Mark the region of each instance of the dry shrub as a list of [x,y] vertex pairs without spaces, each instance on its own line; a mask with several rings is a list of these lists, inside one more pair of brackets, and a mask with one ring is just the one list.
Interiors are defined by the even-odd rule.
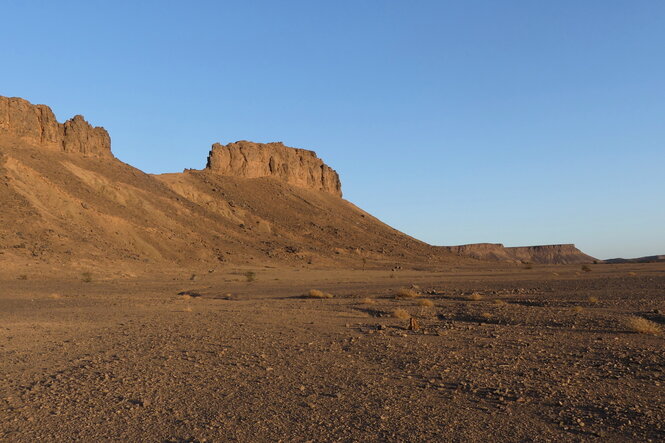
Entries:
[[27,275],[23,274],[21,275],[19,275],[17,279],[20,280],[26,280],[28,279]]
[[468,300],[477,301],[481,300],[484,298],[482,294],[475,292],[468,297],[470,299]]
[[401,288],[397,290],[397,297],[400,298],[412,298],[420,296],[417,292],[412,289],[406,288]]
[[555,276],[559,276],[560,274],[556,272],[552,272],[552,275]]
[[587,272],[591,272],[591,268],[587,265],[582,265],[581,268],[582,271]]
[[589,296],[587,299],[589,303],[594,303],[594,304],[599,302],[599,299],[597,297],[593,296]]
[[405,320],[411,318],[411,316],[405,309],[397,308],[392,313],[392,317],[399,319]]
[[92,282],[92,274],[89,272],[85,272],[81,274],[81,278],[82,282],[88,283]]
[[193,311],[192,307],[188,306],[182,309],[184,310],[182,311],[187,312],[191,312]]
[[662,332],[662,328],[656,323],[641,317],[633,316],[627,318],[624,322],[625,326],[630,330],[637,333],[643,334],[656,335],[660,335]]
[[371,298],[367,297],[360,300],[361,305],[362,304],[371,305],[376,304],[376,300],[375,300]]
[[333,295],[316,289],[311,289],[308,294],[310,298],[315,298],[322,299],[333,298]]
[[628,276],[636,276],[637,274],[638,273],[632,272],[628,272]]
[[60,299],[63,297],[60,294],[56,293],[52,293],[48,296],[52,299]]
[[191,295],[185,293],[185,294],[180,295],[182,301],[183,300],[190,300],[192,299]]
[[416,303],[420,306],[429,307],[434,307],[434,302],[428,299],[421,299]]
[[578,313],[580,313],[584,311],[584,308],[581,306],[577,306],[573,307],[573,310]]
[[503,306],[507,304],[506,301],[499,299],[495,299],[492,303],[498,306]]
[[484,319],[485,320],[489,320],[493,318],[493,314],[492,314],[488,312],[484,312],[480,314],[480,317]]

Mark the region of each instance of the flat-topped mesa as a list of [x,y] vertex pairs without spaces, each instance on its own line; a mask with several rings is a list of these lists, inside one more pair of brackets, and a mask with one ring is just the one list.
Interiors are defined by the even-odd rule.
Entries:
[[246,141],[240,141],[224,145],[217,143],[213,144],[208,159],[206,167],[209,171],[223,175],[248,178],[271,177],[296,186],[326,192],[341,197],[341,184],[337,172],[328,166],[312,151],[288,147],[280,142],[263,144]]
[[494,260],[515,262],[551,264],[574,264],[591,263],[598,260],[580,251],[574,244],[563,244],[517,247],[506,247],[502,244],[482,243],[472,244],[444,247],[449,251],[458,255],[467,256],[483,260]]
[[99,157],[112,157],[110,136],[104,128],[91,126],[81,115],[77,115],[63,124],[58,123],[53,112],[47,105],[34,105],[26,100],[20,98],[0,96],[0,136],[18,139],[34,145],[51,149]]

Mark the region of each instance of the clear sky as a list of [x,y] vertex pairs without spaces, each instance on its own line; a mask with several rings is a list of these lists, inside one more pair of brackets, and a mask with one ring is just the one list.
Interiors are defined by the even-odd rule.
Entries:
[[66,1],[6,0],[1,6],[0,95],[21,97],[51,106],[61,122],[78,113],[110,131],[115,155],[122,160],[151,174],[203,167],[211,143],[246,139],[260,142],[281,141],[290,146],[312,149],[341,174],[344,197],[396,228],[430,243],[444,245],[496,241],[510,246],[575,242],[583,251],[600,258],[665,254],[665,0],[456,1],[392,0],[154,1]]

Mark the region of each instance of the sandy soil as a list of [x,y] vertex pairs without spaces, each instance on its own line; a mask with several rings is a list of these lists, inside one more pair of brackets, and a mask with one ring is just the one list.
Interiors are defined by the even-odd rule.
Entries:
[[[493,440],[516,441],[660,441],[665,440],[665,338],[628,331],[623,320],[634,314],[665,326],[665,264],[593,265],[590,272],[582,272],[579,266],[545,266],[448,270],[441,272],[346,271],[255,268],[249,282],[244,269],[224,268],[215,272],[180,270],[124,278],[92,274],[43,277],[0,269],[0,439],[6,441],[228,441],[482,441]],[[409,320],[391,317],[399,307],[418,320],[420,330],[408,330]],[[303,298],[311,288],[333,293],[332,299]],[[423,295],[396,299],[398,289],[412,286]]]

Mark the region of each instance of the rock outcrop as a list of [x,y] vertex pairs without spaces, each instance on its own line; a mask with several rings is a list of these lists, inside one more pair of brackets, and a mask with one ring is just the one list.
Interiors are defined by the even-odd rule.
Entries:
[[450,251],[461,256],[467,256],[483,260],[494,260],[515,262],[549,264],[574,264],[591,263],[597,260],[581,251],[572,244],[545,245],[520,247],[506,247],[502,244],[482,243],[474,244],[444,247]]
[[213,144],[207,161],[207,170],[222,175],[248,178],[271,177],[299,187],[322,191],[341,197],[341,184],[337,172],[328,166],[312,151],[288,147],[280,142],[263,144],[246,141],[239,141],[225,145],[217,143]]
[[44,105],[34,105],[24,99],[12,97],[0,97],[0,137],[17,139],[27,143],[50,149],[99,157],[112,157],[110,136],[104,128],[91,126],[81,115],[77,115],[63,124],[59,123],[51,109]]

